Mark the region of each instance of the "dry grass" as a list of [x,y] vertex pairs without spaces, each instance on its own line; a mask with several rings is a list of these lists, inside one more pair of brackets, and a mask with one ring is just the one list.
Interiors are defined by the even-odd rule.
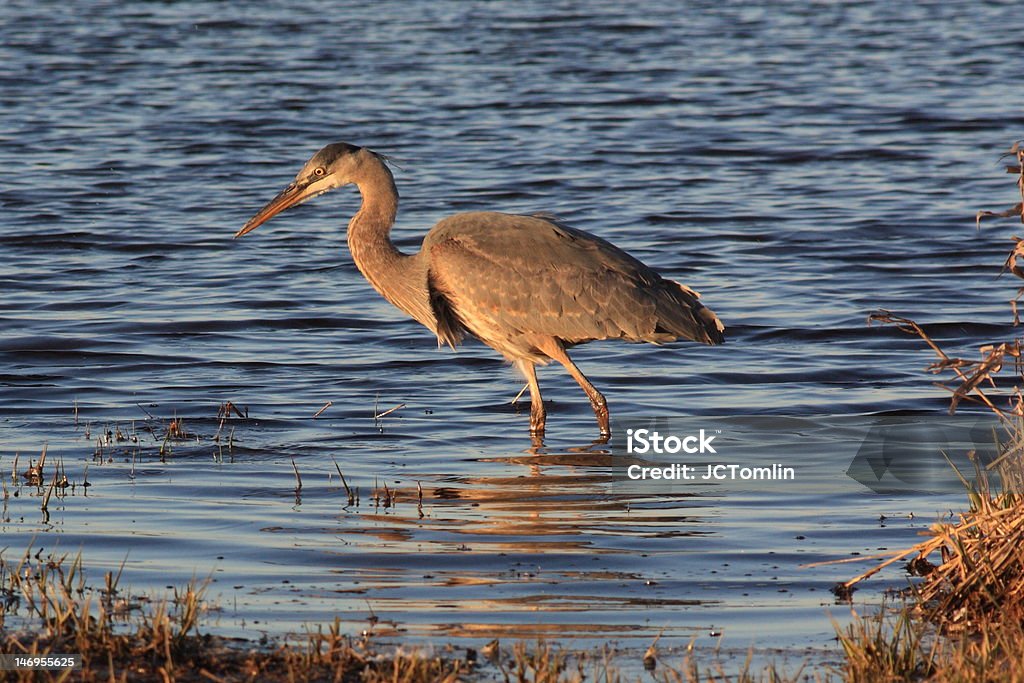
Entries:
[[[32,671],[10,672],[5,680],[18,681],[381,681],[456,681],[473,667],[469,661],[398,650],[381,657],[365,639],[355,641],[341,633],[339,622],[308,634],[303,643],[258,647],[243,641],[231,641],[204,634],[199,629],[208,605],[202,600],[205,586],[193,581],[164,600],[153,601],[128,595],[118,587],[119,574],[107,574],[102,588],[90,588],[85,581],[80,557],[44,556],[27,551],[17,564],[0,561],[0,652],[37,656],[72,653],[82,655],[81,671]],[[18,611],[19,631],[8,630],[8,616]]]
[[1013,615],[1006,613],[1001,621],[980,623],[977,631],[970,636],[950,637],[937,632],[936,625],[921,618],[913,605],[886,607],[879,614],[871,616],[856,616],[851,625],[837,631],[846,658],[841,672],[843,679],[850,681],[928,681],[939,683],[996,681],[1010,683],[1024,683],[1024,632],[1019,613]]
[[1011,147],[1009,151],[1003,155],[1000,159],[1015,158],[1016,164],[1005,166],[1006,173],[1017,175],[1016,182],[1021,201],[1003,212],[996,212],[985,210],[978,211],[976,215],[976,225],[980,229],[982,217],[1014,217],[1019,218],[1020,222],[1024,223],[1024,146],[1021,141],[1016,141]]

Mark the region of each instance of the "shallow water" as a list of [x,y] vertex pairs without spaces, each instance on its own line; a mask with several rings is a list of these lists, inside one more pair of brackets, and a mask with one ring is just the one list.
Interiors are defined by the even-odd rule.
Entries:
[[[0,168],[0,472],[47,449],[80,482],[87,464],[91,488],[54,501],[44,522],[36,488],[11,485],[0,525],[9,559],[30,544],[81,552],[95,579],[127,558],[123,582],[141,591],[212,574],[223,633],[280,635],[339,616],[353,631],[368,628],[397,639],[466,642],[542,634],[643,649],[660,632],[667,648],[690,642],[744,655],[749,646],[832,653],[829,586],[853,574],[849,565],[803,570],[800,564],[907,545],[938,514],[963,504],[959,493],[876,494],[845,475],[855,450],[842,435],[800,452],[765,451],[800,466],[800,485],[692,487],[666,492],[618,486],[611,456],[587,451],[596,432],[589,406],[571,379],[552,367],[540,373],[550,411],[548,440],[538,455],[527,436],[528,415],[508,406],[522,383],[493,351],[474,343],[453,354],[375,294],[351,264],[341,229],[359,200],[346,190],[291,211],[242,241],[230,237],[323,143],[343,139],[393,155],[403,201],[395,238],[408,251],[439,218],[461,210],[547,211],[606,238],[701,293],[729,328],[724,347],[593,344],[573,355],[607,397],[617,422],[681,416],[939,414],[947,400],[923,370],[930,357],[919,342],[892,329],[865,326],[865,315],[880,306],[920,320],[956,353],[1009,335],[1011,282],[996,279],[1012,224],[976,233],[973,212],[1014,203],[1013,187],[995,159],[1022,130],[1013,3],[839,3],[780,9],[772,3],[621,3],[381,3],[318,14],[312,7],[267,1],[243,13],[210,1],[120,6],[12,2],[0,7]],[[248,409],[249,420],[228,420],[216,444],[218,406],[228,401]],[[112,444],[95,457],[97,436],[118,427],[141,441]],[[190,436],[157,453],[173,417],[181,417]],[[360,492],[360,505],[347,507],[333,461]],[[399,497],[393,507],[375,506],[372,491],[386,483]],[[402,403],[406,406],[377,422],[372,415]],[[903,584],[897,572],[876,586]],[[293,460],[304,485],[297,496]]]

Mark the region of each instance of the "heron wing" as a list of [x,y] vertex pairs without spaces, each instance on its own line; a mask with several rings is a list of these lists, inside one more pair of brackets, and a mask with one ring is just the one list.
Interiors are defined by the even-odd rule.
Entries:
[[463,328],[493,345],[505,338],[528,335],[550,335],[570,344],[606,338],[661,342],[684,338],[711,344],[723,341],[723,327],[714,314],[700,303],[697,292],[665,278],[605,240],[547,218],[486,212],[458,214],[441,222],[425,237],[423,250],[429,254],[431,296],[452,327]]

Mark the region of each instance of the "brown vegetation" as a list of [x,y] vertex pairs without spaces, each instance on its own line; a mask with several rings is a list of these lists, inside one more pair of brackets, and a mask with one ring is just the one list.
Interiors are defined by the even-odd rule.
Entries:
[[[951,413],[965,400],[983,404],[999,418],[996,460],[986,465],[975,461],[975,472],[958,473],[966,488],[970,507],[954,521],[935,523],[926,533],[928,539],[890,556],[878,566],[840,585],[848,590],[886,566],[909,558],[906,568],[910,574],[921,577],[911,588],[907,600],[902,606],[885,608],[877,616],[858,618],[839,634],[846,655],[845,676],[850,681],[928,680],[933,681],[1024,681],[1024,536],[1024,398],[1021,390],[1024,380],[1020,338],[981,346],[979,361],[948,356],[916,322],[884,311],[872,315],[870,321],[892,324],[923,339],[940,358],[928,368],[935,373],[952,372],[954,386],[940,385],[952,392]],[[1009,152],[1018,162],[1006,170],[1017,175],[1017,186],[1024,202],[1024,148],[1017,142]],[[1024,240],[1014,237],[1015,246],[1003,267],[1024,280],[1024,271],[1016,263],[1024,254]],[[1012,366],[1015,386],[1001,391],[993,376]],[[1020,202],[1006,212],[978,212],[979,226],[982,216],[1019,217],[1024,222]],[[1021,288],[1012,302],[1014,325],[1019,323],[1017,304],[1024,292]]]

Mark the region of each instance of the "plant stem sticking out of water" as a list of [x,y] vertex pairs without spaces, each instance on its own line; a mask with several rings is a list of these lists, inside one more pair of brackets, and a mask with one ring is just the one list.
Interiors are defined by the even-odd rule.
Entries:
[[354,504],[355,498],[352,491],[347,483],[346,479],[339,466],[336,460],[332,458],[342,483],[347,495],[348,505],[350,506]]

